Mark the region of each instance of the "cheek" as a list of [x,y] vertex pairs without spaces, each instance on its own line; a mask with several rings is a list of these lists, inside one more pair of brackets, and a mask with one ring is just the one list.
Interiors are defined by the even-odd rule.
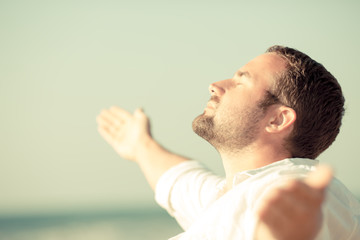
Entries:
[[220,104],[216,111],[214,119],[215,123],[217,122],[220,123],[224,124],[228,124],[238,118],[241,113],[243,108],[242,104],[234,100],[232,101],[225,101]]
[[243,109],[250,107],[250,103],[247,98],[238,96],[232,98],[224,99],[223,109],[222,111],[230,116],[238,113],[243,111]]

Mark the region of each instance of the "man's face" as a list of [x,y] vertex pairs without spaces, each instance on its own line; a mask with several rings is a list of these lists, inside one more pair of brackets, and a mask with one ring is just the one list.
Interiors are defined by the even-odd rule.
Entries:
[[267,53],[257,57],[238,70],[231,79],[224,80],[211,84],[209,88],[211,97],[203,114],[197,117],[193,122],[193,131],[208,141],[219,150],[230,150],[241,149],[249,145],[257,139],[264,126],[263,120],[265,113],[258,105],[264,98],[267,90],[270,90],[274,82],[276,73],[279,73],[285,69],[285,62],[281,57],[273,53]]

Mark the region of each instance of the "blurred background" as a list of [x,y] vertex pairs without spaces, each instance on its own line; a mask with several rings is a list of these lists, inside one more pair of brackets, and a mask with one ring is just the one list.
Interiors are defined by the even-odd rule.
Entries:
[[329,164],[335,169],[336,175],[356,196],[360,197],[358,149],[360,108],[360,84],[358,71],[360,51],[360,1],[270,1],[184,1],[106,0],[53,0],[0,0],[0,236],[0,240],[105,239],[166,239],[181,232],[175,221],[155,204],[153,194],[136,165],[120,158],[97,134],[95,118],[103,108],[118,105],[130,111],[142,106],[151,119],[154,138],[170,150],[201,161],[216,173],[223,174],[220,158],[212,147],[193,133],[191,127],[192,120],[202,112],[209,98],[208,85],[212,82],[231,77],[236,70],[274,44],[285,45],[299,49],[325,65],[339,80],[345,94],[347,110],[340,135],[330,149],[319,157],[321,162]]

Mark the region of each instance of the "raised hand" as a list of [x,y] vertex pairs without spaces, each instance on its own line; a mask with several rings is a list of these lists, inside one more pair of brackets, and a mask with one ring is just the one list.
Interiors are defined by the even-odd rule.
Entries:
[[321,206],[325,198],[325,191],[331,180],[333,175],[330,168],[322,166],[317,170],[309,175],[304,181],[296,180],[291,180],[281,187],[269,191],[261,201],[258,212],[259,223],[256,232],[257,240],[267,239],[288,240],[313,240],[321,228],[322,218]]
[[134,115],[118,107],[114,106],[109,109],[103,110],[97,118],[98,130],[101,135],[115,150],[120,156],[126,159],[136,161],[137,157],[138,149],[144,146],[151,137],[149,122],[147,117],[141,109],[135,109]]

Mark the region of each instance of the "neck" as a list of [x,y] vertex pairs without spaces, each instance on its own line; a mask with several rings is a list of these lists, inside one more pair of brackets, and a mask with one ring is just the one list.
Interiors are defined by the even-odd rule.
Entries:
[[226,191],[232,189],[233,185],[233,180],[236,173],[243,171],[259,168],[280,160],[291,157],[291,156],[288,152],[273,148],[273,146],[262,145],[260,148],[253,145],[237,151],[224,151],[218,150],[221,156],[223,163],[224,168],[226,175]]

